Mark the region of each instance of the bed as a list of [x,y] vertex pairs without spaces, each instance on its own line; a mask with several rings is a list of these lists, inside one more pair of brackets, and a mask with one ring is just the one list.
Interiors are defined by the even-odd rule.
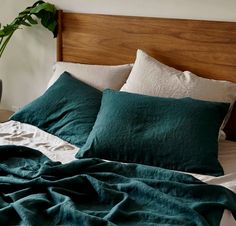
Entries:
[[[54,75],[49,83],[46,93],[19,111],[7,122],[0,124],[1,161],[0,166],[0,222],[4,225],[164,225],[212,225],[235,226],[236,208],[236,142],[223,139],[220,133],[224,117],[229,115],[228,109],[233,108],[233,104],[221,103],[229,100],[236,100],[233,94],[236,78],[236,24],[232,22],[220,22],[85,14],[58,12],[59,31],[57,45],[57,63]],[[157,91],[155,82],[147,83],[148,77],[141,81],[141,89],[136,81],[132,83],[131,77],[138,76],[145,62],[148,66],[148,74],[157,69],[164,77],[164,81]],[[176,78],[184,84],[197,84],[195,88],[206,86],[204,90],[199,93],[189,91],[193,98],[183,98],[176,85]],[[225,130],[227,137],[233,137],[234,126],[232,122],[236,116],[232,113]],[[168,75],[173,89],[168,95],[162,88],[166,86]],[[211,93],[206,87],[221,87],[221,94]],[[80,73],[82,83],[65,71]],[[191,72],[214,81],[202,80]],[[159,149],[165,148],[166,153],[157,153],[157,145]],[[192,137],[189,142],[185,137],[191,133]],[[91,66],[87,65],[121,65],[115,66]],[[217,82],[223,79],[232,83]],[[58,101],[53,95],[58,92]],[[59,112],[56,117],[52,116],[55,112]],[[190,122],[197,119],[198,124]],[[160,106],[166,110],[160,112]],[[206,146],[199,145],[200,140]],[[163,161],[159,163],[155,156]],[[174,68],[163,65],[159,61]],[[81,115],[81,120],[76,118]]]

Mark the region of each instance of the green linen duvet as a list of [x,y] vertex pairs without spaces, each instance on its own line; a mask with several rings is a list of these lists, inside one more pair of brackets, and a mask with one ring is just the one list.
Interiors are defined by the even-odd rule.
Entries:
[[188,175],[160,168],[131,163],[127,164],[116,162],[107,162],[100,159],[80,159],[64,165],[58,162],[53,162],[39,152],[25,147],[15,146],[0,146],[0,225],[33,225],[37,226],[56,225],[75,225],[108,226],[121,225],[128,226],[163,225],[205,226],[210,225],[215,226],[219,225],[224,208],[231,210],[236,218],[236,194],[220,186],[208,185]]

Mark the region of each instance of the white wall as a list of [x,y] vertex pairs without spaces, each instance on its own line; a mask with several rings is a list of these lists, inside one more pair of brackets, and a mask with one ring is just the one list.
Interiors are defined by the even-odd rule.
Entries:
[[[55,40],[52,39],[52,34],[38,25],[33,28],[17,31],[10,44],[7,48],[3,56],[0,60],[0,77],[3,81],[4,89],[3,98],[1,106],[10,109],[18,108],[29,102],[41,94],[45,89],[47,83],[52,73],[52,66],[55,59]],[[50,2],[54,3],[60,8],[70,11],[94,13],[149,16],[158,17],[187,18],[192,19],[220,20],[227,21],[236,21],[236,0],[51,0]],[[0,0],[0,22],[3,24],[10,22],[19,12],[29,5],[33,4],[33,0]]]

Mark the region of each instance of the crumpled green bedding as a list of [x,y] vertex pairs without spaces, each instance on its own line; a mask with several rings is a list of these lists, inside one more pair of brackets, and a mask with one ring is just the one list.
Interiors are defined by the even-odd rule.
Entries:
[[219,225],[225,207],[233,212],[234,217],[236,217],[236,195],[222,186],[208,185],[188,175],[165,169],[137,164],[124,164],[117,162],[106,162],[100,159],[82,159],[63,165],[58,162],[53,162],[38,151],[24,147],[16,146],[0,146],[0,225],[37,225],[41,226],[52,225],[77,225],[106,226],[121,225],[128,226],[163,225],[205,226],[210,225],[215,226]]

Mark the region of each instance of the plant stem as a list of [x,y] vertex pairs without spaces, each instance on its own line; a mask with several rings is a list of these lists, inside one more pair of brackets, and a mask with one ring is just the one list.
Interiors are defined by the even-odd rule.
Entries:
[[3,38],[4,37],[0,38],[0,47],[3,40]]
[[[2,55],[4,50],[5,49],[7,44],[12,36],[14,32],[14,30],[7,38],[3,43],[0,49],[0,59]],[[1,41],[2,43],[2,40]]]
[[[23,22],[27,19],[25,18],[29,15],[27,15],[23,17],[19,20],[18,26],[19,27],[15,28],[16,29],[12,31],[11,34],[8,35],[4,42],[3,41],[4,37],[3,36],[0,40],[0,58],[1,58],[4,51],[6,47],[12,36],[17,29],[19,29],[20,26],[22,22]],[[17,22],[17,19],[16,19],[11,23],[14,24]]]

